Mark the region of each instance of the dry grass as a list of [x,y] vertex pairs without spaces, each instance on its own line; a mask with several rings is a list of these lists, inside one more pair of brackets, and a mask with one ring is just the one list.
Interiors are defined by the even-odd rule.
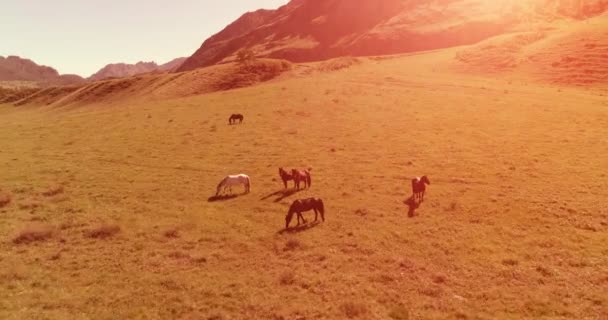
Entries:
[[179,230],[175,228],[171,228],[164,231],[163,234],[166,238],[171,238],[173,239],[178,238],[180,237]]
[[288,271],[283,272],[279,278],[279,283],[282,285],[292,285],[295,283],[296,277],[294,272],[290,270]]
[[[603,200],[608,198],[607,128],[608,108],[605,92],[539,85],[529,79],[496,79],[449,73],[442,67],[456,55],[454,51],[361,62],[355,67],[293,79],[276,79],[258,86],[173,100],[156,99],[108,100],[78,109],[0,107],[0,173],[3,189],[13,191],[13,203],[0,210],[0,274],[20,265],[26,278],[0,283],[0,318],[38,319],[107,318],[207,318],[218,315],[225,319],[388,319],[393,318],[428,319],[600,319],[606,311],[608,211]],[[285,215],[292,200],[319,196],[326,204],[326,222],[285,231]],[[14,232],[33,221],[61,226],[60,239],[28,245],[13,245]],[[252,177],[252,193],[209,203],[219,181],[227,174],[246,173]],[[314,167],[312,188],[291,194],[284,193],[277,167]],[[411,177],[425,175],[432,179],[423,203],[408,217]],[[39,187],[44,181],[60,181],[68,196],[41,197]],[[200,89],[188,73],[174,80],[188,93]],[[246,115],[243,126],[227,126],[228,115],[237,112]],[[18,208],[29,199],[41,203],[34,211]],[[166,226],[180,226],[177,238]],[[89,237],[113,236],[109,242]],[[311,223],[315,213],[307,212],[304,217]],[[143,75],[141,84],[153,78]],[[96,228],[103,221],[113,224]]]
[[394,307],[389,313],[388,315],[391,319],[396,320],[408,320],[410,319],[409,314],[410,314],[408,309],[404,307],[400,306],[396,307]]
[[1,190],[0,191],[0,208],[2,208],[10,204],[12,198],[10,194]]
[[15,244],[28,244],[34,242],[40,242],[48,240],[53,236],[54,231],[53,227],[48,225],[37,224],[28,226],[19,231],[17,235],[13,237],[12,242]]
[[48,197],[52,197],[63,193],[64,192],[64,188],[62,185],[58,184],[52,184],[54,185],[50,185],[47,189],[40,193],[44,196]]
[[359,317],[363,318],[369,311],[365,305],[363,304],[351,302],[347,302],[340,305],[340,309],[346,317],[351,319],[354,318],[359,318]]

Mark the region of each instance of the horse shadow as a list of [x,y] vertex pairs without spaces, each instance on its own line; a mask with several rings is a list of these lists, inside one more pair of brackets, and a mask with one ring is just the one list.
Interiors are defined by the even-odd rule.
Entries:
[[286,189],[277,191],[263,197],[259,200],[265,200],[270,198],[274,196],[279,196],[273,201],[276,203],[281,201],[286,198],[291,196],[301,191],[303,191],[295,188],[291,188],[293,189]]
[[282,235],[283,234],[289,234],[300,233],[311,229],[320,225],[320,221],[312,221],[314,222],[306,223],[302,224],[298,226],[280,230],[278,234]]
[[208,198],[208,202],[217,202],[226,201],[234,199],[238,197],[238,195],[221,195],[219,196],[215,195],[213,196]]
[[416,202],[416,201],[413,195],[408,199],[403,202],[408,206],[408,217],[412,218],[413,217],[415,216],[415,210],[419,208],[421,204],[421,202]]

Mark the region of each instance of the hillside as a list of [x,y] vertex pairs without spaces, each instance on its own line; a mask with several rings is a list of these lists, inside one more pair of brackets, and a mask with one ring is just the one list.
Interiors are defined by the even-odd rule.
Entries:
[[94,74],[89,77],[88,80],[95,81],[111,78],[121,78],[158,71],[163,72],[170,72],[175,70],[184,62],[186,58],[177,58],[169,62],[161,65],[154,62],[139,62],[135,64],[116,63],[107,65]]
[[243,48],[251,48],[258,56],[285,59],[296,62],[312,61],[347,55],[382,55],[434,49],[475,43],[493,36],[528,27],[530,23],[565,18],[583,19],[603,13],[608,7],[606,0],[595,0],[584,2],[569,0],[533,0],[529,1],[501,0],[494,1],[476,0],[444,0],[426,1],[370,0],[355,1],[343,0],[295,0],[276,10],[262,10],[246,14],[203,43],[199,50],[186,60],[177,71],[185,71],[233,60],[236,52]]
[[184,97],[251,86],[274,79],[291,70],[292,65],[286,61],[261,59],[246,65],[228,64],[215,66],[183,73],[162,73],[156,72],[114,79],[101,80],[77,86],[65,86],[36,89],[6,90],[0,92],[0,103],[12,103],[17,106],[51,106],[55,107],[88,105],[97,104],[122,103],[131,100],[152,100]]
[[[171,75],[146,75],[100,82],[72,97],[88,104],[86,108],[0,106],[0,319],[39,319],[389,319],[604,319],[608,312],[608,208],[608,157],[608,91],[540,83],[521,72],[514,78],[449,70],[462,47],[422,54],[344,59],[297,65],[271,81],[236,90],[207,92],[214,78],[243,79],[230,63]],[[285,230],[284,217],[292,200],[320,196],[326,203],[326,222]],[[214,202],[217,184],[225,175],[246,173],[252,177],[252,193]],[[277,167],[312,168],[312,188],[298,192],[284,189]],[[410,202],[410,178],[427,174],[431,182],[423,203],[417,207]],[[245,114],[243,125],[228,126],[231,113]],[[312,223],[314,214],[303,214]]]
[[457,71],[481,74],[495,73],[508,74],[518,74],[526,78],[555,84],[585,86],[608,86],[608,13],[594,18],[588,19],[581,23],[571,22],[563,22],[527,31],[508,34],[493,38],[470,47],[459,49],[455,56],[455,67]]
[[0,81],[4,82],[13,81],[19,82],[25,81],[34,82],[41,86],[56,85],[64,85],[82,83],[85,81],[82,77],[75,75],[60,75],[54,68],[39,65],[28,59],[21,58],[17,56],[12,56],[4,57],[0,56]]

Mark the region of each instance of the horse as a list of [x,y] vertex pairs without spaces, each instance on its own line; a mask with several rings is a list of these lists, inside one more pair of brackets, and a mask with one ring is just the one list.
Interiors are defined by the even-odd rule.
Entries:
[[310,188],[311,186],[311,176],[310,172],[312,168],[307,169],[309,170],[299,170],[293,169],[291,174],[295,183],[295,186],[299,191],[300,187],[300,183],[304,181],[305,188]]
[[325,221],[324,214],[324,202],[321,199],[313,198],[295,200],[290,207],[287,214],[285,218],[286,224],[285,229],[288,229],[294,214],[297,214],[298,226],[300,225],[300,218],[304,224],[306,221],[302,215],[302,212],[314,210],[315,214],[315,221],[319,220],[318,219],[318,214],[320,213],[323,222]]
[[250,177],[244,174],[240,174],[238,175],[230,175],[226,177],[218,184],[217,188],[216,197],[220,195],[221,192],[227,189],[232,193],[232,186],[237,185],[244,185],[245,189],[245,193],[249,193],[251,186]]
[[412,186],[413,196],[414,202],[417,198],[421,203],[424,199],[424,196],[426,188],[426,184],[430,185],[430,181],[427,176],[422,176],[424,177],[417,177],[413,179],[412,180]]
[[279,174],[284,184],[286,190],[287,186],[287,182],[293,180],[294,180],[294,176],[289,173],[282,168],[279,168]]
[[241,114],[232,114],[229,119],[229,124],[235,124],[238,120],[240,124],[241,123],[242,123],[244,119],[244,116]]

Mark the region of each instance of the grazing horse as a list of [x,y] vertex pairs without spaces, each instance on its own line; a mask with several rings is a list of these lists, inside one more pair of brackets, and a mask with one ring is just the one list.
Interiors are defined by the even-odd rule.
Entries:
[[412,179],[412,186],[413,196],[414,202],[417,198],[421,203],[424,199],[424,196],[426,188],[426,184],[430,185],[430,181],[427,176],[422,176],[424,177],[418,177],[414,179]]
[[315,221],[319,220],[318,219],[318,214],[320,213],[322,220],[325,221],[324,214],[324,202],[321,199],[313,198],[295,200],[290,207],[287,214],[285,218],[286,224],[286,228],[287,230],[294,214],[297,214],[298,226],[300,225],[300,218],[304,224],[306,221],[302,215],[302,212],[314,210],[315,214]]
[[287,182],[293,180],[295,180],[294,179],[293,175],[289,173],[282,168],[279,168],[279,174],[284,184],[286,190],[287,186]]
[[221,192],[227,189],[232,193],[232,186],[237,185],[244,185],[246,194],[250,192],[251,183],[250,181],[250,177],[244,174],[240,174],[238,175],[230,175],[226,177],[218,184],[217,188],[216,197],[220,195]]
[[232,114],[229,119],[229,124],[236,124],[237,121],[239,121],[239,123],[242,123],[244,119],[244,116],[241,114]]
[[312,168],[307,169],[309,170],[299,170],[293,169],[291,174],[295,183],[295,186],[299,191],[300,187],[300,183],[303,182],[306,189],[311,187],[311,176],[310,172]]

